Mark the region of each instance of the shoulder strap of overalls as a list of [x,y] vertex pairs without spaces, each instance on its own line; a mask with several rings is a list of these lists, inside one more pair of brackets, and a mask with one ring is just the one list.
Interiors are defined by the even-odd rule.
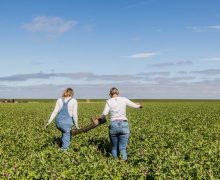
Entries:
[[67,104],[74,98],[70,98],[66,103]]
[[62,98],[63,105],[66,104],[64,100],[64,98]]
[[74,98],[70,98],[66,103],[63,97],[62,100],[63,104],[68,104],[70,101],[71,100]]

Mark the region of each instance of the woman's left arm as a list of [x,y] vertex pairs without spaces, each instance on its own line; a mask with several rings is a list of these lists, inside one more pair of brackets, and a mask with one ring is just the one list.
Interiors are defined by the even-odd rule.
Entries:
[[49,120],[48,121],[48,122],[45,127],[46,129],[48,127],[50,123],[51,123],[58,113],[59,111],[59,100],[57,100],[56,105],[53,112],[52,113]]
[[137,104],[126,98],[125,97],[126,103],[126,105],[133,108],[142,108],[142,105],[141,104]]

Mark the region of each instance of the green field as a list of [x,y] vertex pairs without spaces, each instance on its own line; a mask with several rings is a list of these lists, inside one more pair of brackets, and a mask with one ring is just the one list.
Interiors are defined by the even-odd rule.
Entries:
[[[127,113],[130,125],[131,133],[128,149],[128,163],[112,159],[110,152],[110,148],[108,134],[108,124],[109,122],[89,132],[72,138],[71,145],[67,153],[59,151],[57,143],[59,141],[60,133],[56,128],[54,121],[45,132],[43,128],[49,118],[54,106],[54,102],[4,104],[0,104],[0,179],[77,179],[186,179],[220,179],[220,101],[144,101],[144,108],[140,110],[128,108]],[[105,103],[92,103],[79,103],[79,125],[82,126],[90,123],[90,117],[94,117],[102,112]]]

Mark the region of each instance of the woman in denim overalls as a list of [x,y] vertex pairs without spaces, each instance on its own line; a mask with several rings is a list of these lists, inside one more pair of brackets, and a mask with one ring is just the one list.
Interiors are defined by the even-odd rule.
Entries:
[[44,127],[48,128],[47,127],[52,121],[56,116],[58,114],[57,118],[56,119],[56,125],[58,129],[62,132],[62,136],[61,138],[62,144],[61,149],[63,150],[67,150],[70,144],[71,135],[70,132],[72,128],[73,125],[75,125],[77,129],[79,129],[78,124],[77,107],[77,103],[76,99],[73,98],[73,90],[70,88],[66,88],[68,89],[64,90],[63,97],[58,99],[54,110],[46,126]]
[[119,97],[119,92],[117,88],[113,87],[110,91],[110,94],[109,94],[111,98],[106,102],[105,108],[101,116],[99,118],[104,119],[107,114],[110,113],[110,117],[109,134],[111,146],[111,152],[114,158],[117,158],[119,151],[123,160],[127,161],[127,146],[130,133],[130,131],[127,117],[126,116],[126,106],[132,107],[135,108],[142,108],[142,105],[133,103],[133,102],[128,99],[124,97]]

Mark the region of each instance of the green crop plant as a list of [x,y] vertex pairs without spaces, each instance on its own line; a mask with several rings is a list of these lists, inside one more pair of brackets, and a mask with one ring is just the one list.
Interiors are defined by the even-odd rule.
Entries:
[[[54,102],[23,103],[11,104],[0,104],[0,179],[98,179],[220,179],[220,101],[145,101],[143,109],[139,111],[128,108],[127,113],[131,131],[128,148],[128,162],[124,162],[119,159],[115,160],[111,157],[108,133],[108,122],[86,133],[73,137],[71,143],[69,150],[65,153],[59,150],[58,145],[60,134],[55,125],[54,121],[48,129],[44,131],[44,126],[50,115],[54,107]],[[79,104],[79,127],[90,123],[90,118],[100,114],[104,107],[104,102],[97,102],[87,103],[83,102]]]

